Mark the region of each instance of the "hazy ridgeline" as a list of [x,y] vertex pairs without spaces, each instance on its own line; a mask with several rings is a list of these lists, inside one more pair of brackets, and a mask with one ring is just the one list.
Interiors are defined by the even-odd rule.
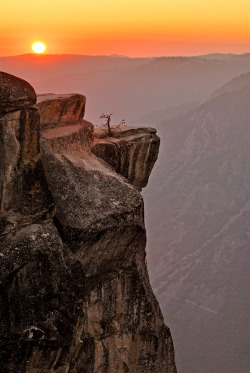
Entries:
[[107,113],[114,113],[114,120],[119,121],[123,118],[129,123],[141,121],[145,124],[146,116],[158,110],[157,120],[152,121],[152,115],[148,118],[148,122],[154,124],[158,121],[168,117],[168,109],[178,112],[176,106],[192,104],[205,98],[214,90],[232,78],[244,72],[248,72],[250,68],[250,54],[237,56],[233,55],[220,55],[197,57],[171,57],[149,58],[138,58],[97,56],[59,55],[40,55],[31,54],[14,57],[0,58],[0,69],[19,76],[29,81],[38,93],[63,93],[74,92],[86,94],[87,98],[86,117],[94,123],[100,123],[99,118],[102,112]]
[[162,140],[160,156],[149,185],[144,194],[145,201],[146,221],[148,236],[148,259],[151,279],[155,293],[159,300],[168,324],[174,336],[177,366],[180,372],[200,373],[221,372],[225,373],[248,372],[250,363],[249,358],[249,310],[250,276],[249,272],[250,220],[250,73],[233,81],[215,93],[196,109],[174,119],[163,121],[158,127],[158,132]]
[[39,93],[84,93],[87,97],[86,119],[100,125],[100,113],[114,113],[114,124],[124,118],[128,124],[144,124],[156,127],[161,138],[160,156],[144,195],[148,241],[148,260],[152,285],[161,305],[167,323],[171,329],[175,345],[178,373],[247,373],[249,369],[249,305],[250,181],[250,74],[240,75],[250,71],[250,54],[242,55],[214,55],[195,57],[132,59],[125,57],[58,56],[54,55],[42,56],[28,55],[0,58],[0,69],[28,80]]

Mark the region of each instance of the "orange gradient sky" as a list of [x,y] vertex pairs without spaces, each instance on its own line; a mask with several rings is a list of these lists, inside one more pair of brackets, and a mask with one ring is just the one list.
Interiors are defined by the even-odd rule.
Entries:
[[219,52],[228,53],[228,52],[239,53],[250,52],[250,0],[105,0],[42,0],[4,0],[0,0],[0,55],[3,56],[30,53],[33,42],[40,41],[46,44],[46,53],[57,54],[65,53],[88,54],[122,54],[132,56],[189,55]]

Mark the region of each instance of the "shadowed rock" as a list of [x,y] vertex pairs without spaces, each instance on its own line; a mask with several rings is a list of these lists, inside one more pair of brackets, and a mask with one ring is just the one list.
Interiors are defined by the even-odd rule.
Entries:
[[[19,110],[20,103],[16,101],[17,95],[14,95],[13,102],[8,107],[12,107],[12,112],[0,115],[0,232],[5,232],[15,228],[18,222],[32,222],[42,216],[47,214],[53,204],[51,200],[45,179],[40,157],[39,140],[39,114],[36,108],[28,106]],[[4,81],[12,83],[10,90],[16,92],[23,87],[25,93],[25,86],[29,87],[28,83],[24,82],[19,78],[11,77],[7,73],[4,80],[2,72],[2,77]],[[34,92],[31,86],[28,92]],[[17,83],[17,90],[13,89]],[[14,105],[18,107],[14,112]],[[26,102],[22,101],[21,106]]]
[[24,80],[4,72],[0,72],[0,113],[7,113],[7,112],[20,109],[36,103],[36,94],[33,88],[29,83]]
[[[70,156],[55,154],[43,154],[43,162],[47,181],[56,205],[56,222],[64,241],[77,255],[83,264],[87,275],[92,275],[100,271],[105,271],[109,268],[115,269],[120,262],[127,266],[139,248],[144,250],[145,244],[145,235],[143,209],[143,201],[139,193],[122,177],[116,173],[104,162],[90,154],[85,154],[84,158],[78,158]],[[129,262],[124,263],[125,256]]]
[[[80,343],[76,337],[76,330],[78,319],[82,312],[79,305],[82,303],[85,278],[82,267],[63,244],[57,231],[52,221],[48,220],[37,224],[32,224],[8,234],[0,243],[0,264],[1,268],[0,279],[1,297],[0,295],[1,334],[0,343],[1,371],[6,373],[21,372],[50,372],[50,368],[43,371],[43,367],[48,367],[55,357],[55,351],[66,348],[74,341]],[[42,354],[42,361],[38,358]],[[36,351],[31,354],[32,348]]]

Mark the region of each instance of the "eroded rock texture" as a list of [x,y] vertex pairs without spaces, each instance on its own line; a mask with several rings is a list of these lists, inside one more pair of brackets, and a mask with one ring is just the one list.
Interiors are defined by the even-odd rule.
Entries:
[[[39,113],[36,108],[30,106],[0,116],[0,149],[1,235],[0,246],[1,330],[0,351],[1,371],[8,373],[47,373],[51,372],[70,373],[175,372],[174,352],[170,331],[164,324],[162,315],[150,285],[145,260],[145,249],[146,237],[142,196],[132,184],[136,180],[146,180],[153,166],[143,167],[142,176],[132,168],[137,166],[136,155],[132,156],[127,150],[118,156],[124,161],[127,153],[132,161],[128,162],[130,173],[118,171],[105,157],[105,150],[101,160],[90,151],[99,142],[94,139],[94,129],[92,124],[78,117],[74,122],[58,122],[58,115],[52,109],[50,118],[46,107],[46,117],[39,130]],[[158,142],[152,129],[129,129],[129,145],[140,147],[140,142]],[[146,151],[137,153],[139,162],[156,159],[159,146],[148,146]],[[118,137],[108,139],[108,144],[117,144]],[[136,178],[129,177],[133,171]]]
[[86,99],[84,95],[78,94],[63,94],[59,95],[53,94],[45,94],[37,96],[37,106],[40,114],[41,122],[42,124],[55,123],[76,122],[84,117]]
[[110,138],[106,136],[106,130],[102,128],[95,128],[95,140],[92,146],[92,152],[98,157],[102,158],[112,166],[119,173],[126,177],[133,186],[140,190],[146,186],[151,172],[158,155],[160,140],[156,134],[156,130],[152,128],[120,126],[122,127],[112,128],[112,137]]
[[0,113],[5,113],[10,111],[19,109],[36,103],[36,94],[32,86],[27,82],[22,79],[6,73],[0,71]]
[[0,115],[0,232],[5,233],[9,230],[15,228],[16,225],[35,221],[46,215],[53,207],[53,201],[47,186],[43,169],[39,147],[39,114],[35,108],[32,107],[10,112],[4,115]]

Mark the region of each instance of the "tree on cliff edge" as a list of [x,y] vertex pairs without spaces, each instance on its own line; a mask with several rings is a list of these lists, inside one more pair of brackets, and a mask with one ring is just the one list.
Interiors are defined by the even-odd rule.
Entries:
[[[107,134],[109,137],[112,136],[110,121],[111,123],[111,118],[112,112],[111,114],[107,114],[101,113],[103,114],[99,117],[105,119],[106,119],[106,123],[103,124],[103,126],[107,127]],[[119,128],[120,126],[125,124],[125,120],[123,119],[120,123],[119,125],[115,126],[115,128]]]

